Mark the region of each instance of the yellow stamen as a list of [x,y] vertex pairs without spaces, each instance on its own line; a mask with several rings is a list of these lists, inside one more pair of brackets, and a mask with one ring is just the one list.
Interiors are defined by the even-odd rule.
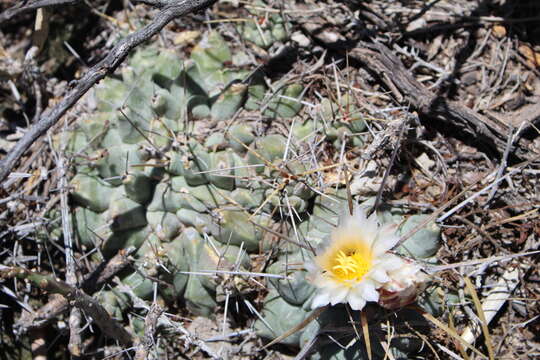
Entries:
[[340,250],[335,253],[330,271],[338,281],[343,282],[360,281],[371,268],[371,254],[369,250],[361,248],[344,251]]

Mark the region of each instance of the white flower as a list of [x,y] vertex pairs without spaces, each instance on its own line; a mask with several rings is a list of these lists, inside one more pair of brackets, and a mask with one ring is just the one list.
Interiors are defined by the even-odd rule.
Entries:
[[305,264],[309,274],[308,279],[318,289],[311,306],[315,308],[330,304],[347,303],[355,310],[361,310],[367,302],[379,302],[379,294],[378,289],[391,280],[389,274],[403,266],[403,260],[399,257],[387,252],[398,242],[399,238],[395,231],[395,226],[391,225],[380,226],[374,214],[367,218],[363,210],[357,208],[354,215],[345,217],[339,227],[333,231],[330,242],[317,254],[312,263]]

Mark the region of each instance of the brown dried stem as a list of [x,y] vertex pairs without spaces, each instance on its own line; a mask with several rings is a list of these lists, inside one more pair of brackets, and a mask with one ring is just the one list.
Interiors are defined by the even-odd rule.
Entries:
[[86,312],[95,322],[99,326],[103,333],[112,338],[118,340],[123,346],[130,346],[133,342],[134,338],[128,331],[109,315],[107,311],[92,297],[88,295],[81,290],[77,289],[58,279],[50,275],[44,275],[18,267],[10,267],[0,271],[0,278],[17,278],[29,281],[35,286],[45,291],[62,295],[65,298],[74,306]]
[[[15,325],[18,333],[21,334],[34,329],[41,328],[53,319],[65,312],[69,308],[68,300],[62,296],[55,296],[46,304],[39,309],[33,314],[21,317]],[[105,263],[100,266],[85,279],[82,284],[82,289],[86,294],[91,294],[101,287],[119,271],[125,267],[129,262],[128,257],[136,248],[129,248],[122,250],[115,256]]]
[[157,304],[153,304],[148,313],[145,319],[145,331],[144,335],[140,340],[139,346],[136,352],[135,356],[135,360],[142,360],[147,359],[149,350],[155,345],[155,341],[154,336],[156,333],[158,320],[162,313],[163,313],[163,309]]
[[[490,120],[467,107],[457,102],[447,100],[443,97],[433,93],[416,80],[404,66],[398,57],[393,54],[391,50],[381,44],[369,44],[363,42],[349,53],[350,57],[366,65],[368,69],[375,73],[392,92],[397,100],[403,104],[412,106],[422,116],[429,119],[433,119],[449,126],[460,130],[462,136],[468,136],[476,142],[493,151],[503,156],[507,146],[506,141],[509,129],[501,124],[495,124]],[[525,139],[518,139],[513,155],[522,160],[530,159],[532,155],[526,147]]]

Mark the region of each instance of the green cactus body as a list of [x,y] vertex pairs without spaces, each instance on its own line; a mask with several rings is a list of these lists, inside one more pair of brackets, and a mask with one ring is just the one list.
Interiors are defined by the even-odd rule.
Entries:
[[83,151],[88,151],[88,142],[87,137],[85,133],[82,129],[75,129],[71,130],[63,131],[53,136],[53,147],[59,150],[65,148],[66,153],[73,154],[84,153]]
[[74,222],[78,237],[82,245],[83,245],[87,248],[92,248],[97,244],[99,244],[110,235],[110,230],[106,221],[102,215],[94,212],[86,208],[80,207],[75,209],[75,222]]
[[114,319],[121,320],[122,318],[122,311],[126,309],[128,305],[126,297],[121,295],[117,292],[110,290],[106,290],[98,293],[96,299],[107,311]]
[[192,141],[187,144],[187,156],[189,160],[185,165],[184,172],[183,174],[188,184],[192,186],[203,185],[209,183],[209,177],[207,172],[210,170],[210,156],[207,150],[201,145],[194,141]]
[[[265,162],[281,161],[285,152],[286,138],[281,135],[271,135],[258,139],[254,142],[253,151],[248,153],[248,161],[250,165],[266,165]],[[259,174],[264,172],[266,167],[258,166],[255,171]]]
[[221,189],[232,191],[235,187],[234,170],[231,169],[234,167],[234,159],[229,151],[222,151],[218,152],[210,153],[210,168],[214,171],[208,174],[210,183]]
[[245,210],[257,208],[263,201],[263,191],[256,191],[240,188],[236,188],[231,194],[231,198],[237,203],[242,206]]
[[301,141],[307,139],[308,137],[313,135],[316,129],[315,124],[315,122],[310,120],[305,120],[307,121],[298,121],[293,124],[291,130],[293,134],[298,141]]
[[257,169],[265,166],[258,163],[254,167],[244,158],[235,153],[232,154],[235,169],[234,172],[235,187],[240,188],[246,188],[248,187],[252,189],[259,187],[259,185],[256,180],[253,179],[257,173]]
[[233,83],[229,88],[222,92],[212,105],[211,112],[211,117],[216,120],[225,120],[230,119],[243,104],[245,102],[247,91],[248,85],[240,83]]
[[122,283],[132,289],[134,294],[138,297],[145,300],[151,300],[153,296],[154,290],[154,282],[150,279],[144,276],[140,272],[135,272],[122,279]]
[[241,153],[246,151],[246,147],[250,145],[255,139],[255,137],[252,132],[251,128],[247,125],[243,124],[237,124],[230,127],[228,134],[230,139],[229,143],[232,148],[237,152]]
[[[263,310],[261,314],[264,320],[257,320],[254,326],[259,336],[268,341],[274,340],[276,338],[299,324],[309,316],[309,312],[286,302],[272,286],[269,293],[265,299]],[[300,340],[301,333],[297,332],[282,341],[283,344],[297,346]]]
[[129,174],[124,177],[122,181],[127,197],[132,200],[138,203],[143,205],[148,203],[152,198],[153,183],[153,179],[149,176],[145,174],[141,173],[136,173],[134,174]]
[[184,177],[173,177],[172,180],[172,190],[180,195],[179,209],[182,208],[193,210],[200,212],[206,212],[207,208],[204,202],[198,199],[193,193],[194,187],[190,186],[187,182]]
[[163,241],[170,241],[179,234],[182,225],[179,219],[174,213],[157,211],[153,212],[148,210],[146,216],[148,223],[152,229],[154,234],[159,237]]
[[220,132],[217,132],[212,134],[205,140],[204,145],[206,148],[213,149],[224,147],[226,146],[225,142],[225,138],[224,134]]
[[206,34],[198,45],[192,50],[191,57],[202,71],[207,72],[212,72],[221,69],[226,62],[230,62],[232,59],[232,54],[227,44],[218,32],[211,32]]
[[278,261],[277,261],[268,268],[268,272],[287,276],[287,279],[270,278],[270,281],[282,298],[290,304],[298,306],[302,306],[314,292],[315,288],[305,278],[305,271],[298,270],[298,265],[290,265],[293,264],[301,264],[308,260],[311,256],[300,250],[292,254],[283,254]]
[[[425,259],[434,256],[440,247],[441,246],[440,239],[440,228],[432,222],[417,232],[410,238],[403,243],[397,250],[404,255],[420,259]],[[411,215],[406,221],[400,229],[401,234],[404,235],[426,220],[427,215]]]
[[212,185],[191,186],[185,177],[174,177],[172,180],[172,191],[171,195],[176,199],[175,203],[178,207],[196,210],[197,211],[204,211],[207,209],[212,209],[224,205],[228,203],[229,193],[228,191],[218,189],[216,186]]
[[119,250],[127,248],[131,246],[135,247],[135,249],[139,249],[151,234],[152,230],[150,226],[144,226],[146,227],[132,229],[115,233],[110,234],[110,236],[106,238],[102,246],[101,251],[106,258],[109,258],[115,255]]
[[[95,95],[98,105],[98,109],[103,112],[103,116],[111,111],[118,109],[124,104],[129,88],[129,84],[117,79],[107,79],[106,83],[98,84],[95,89]],[[99,122],[93,120],[93,124],[97,125]],[[91,135],[93,133],[86,133]],[[88,128],[84,129],[88,131]],[[83,127],[85,123],[83,122]]]
[[[245,22],[240,25],[239,28],[240,33],[244,39],[251,42],[261,48],[266,49],[276,42],[284,42],[288,37],[288,33],[285,24],[285,20],[278,14],[268,14],[256,8],[254,9],[250,9],[250,12],[253,16],[252,21]],[[261,1],[256,1],[255,5],[263,9],[266,5]],[[258,21],[264,18],[264,21]]]
[[173,213],[183,208],[192,209],[198,211],[205,211],[206,209],[203,203],[194,197],[189,192],[190,187],[186,184],[185,186],[179,186],[179,182],[185,184],[184,178],[180,177],[178,178],[173,178],[171,184],[164,182],[157,185],[152,201],[148,206],[148,211],[164,211]]
[[96,162],[97,167],[101,177],[108,180],[111,185],[116,186],[120,185],[122,182],[123,176],[131,172],[131,165],[142,163],[141,155],[137,145],[131,145],[123,144],[108,148],[105,155]]
[[199,231],[193,228],[188,228],[181,234],[184,248],[189,259],[189,270],[195,274],[188,277],[184,299],[189,310],[199,315],[210,316],[213,312],[217,304],[215,300],[215,292],[216,284],[214,280],[215,274],[202,272],[197,274],[197,271],[207,271],[215,268],[218,257],[208,243],[199,235]]
[[170,242],[163,245],[165,257],[168,259],[165,263],[166,271],[162,272],[162,277],[167,283],[173,284],[171,288],[160,289],[164,294],[164,296],[172,299],[182,298],[186,288],[189,276],[187,273],[190,269],[189,258],[185,244],[187,240],[185,236],[180,235]]
[[110,223],[111,230],[114,232],[118,232],[144,226],[147,224],[144,207],[141,205],[126,197],[117,198],[112,200],[106,214],[106,218]]
[[244,106],[246,110],[252,111],[260,109],[263,103],[267,89],[264,78],[260,72],[256,72],[251,76],[250,81],[250,85],[248,91],[248,97]]
[[271,228],[273,224],[271,217],[265,214],[261,214],[254,216],[250,220],[250,216],[245,212],[236,210],[223,210],[219,212],[219,227],[213,227],[213,234],[215,238],[223,244],[230,244],[238,246],[243,246],[248,252],[257,252],[264,241],[264,233],[263,228]]
[[176,215],[185,226],[189,226],[193,227],[202,233],[209,233],[211,228],[212,230],[217,231],[218,226],[214,224],[213,220],[211,216],[206,214],[202,214],[196,211],[188,209],[181,209],[177,211]]
[[299,84],[292,84],[283,87],[274,94],[268,104],[266,109],[263,114],[270,117],[291,118],[297,114],[302,107],[301,98],[303,91],[303,86]]
[[[314,113],[303,112],[303,84],[265,79],[262,71],[251,73],[245,58],[241,70],[232,66],[243,59],[234,58],[224,38],[216,31],[203,34],[201,42],[193,48],[189,59],[181,59],[172,52],[149,47],[135,52],[121,71],[121,79],[105,79],[96,90],[97,112],[84,118],[77,128],[54,140],[67,145],[68,151],[81,154],[85,161],[75,166],[76,175],[71,181],[75,226],[80,244],[86,248],[100,247],[95,256],[113,257],[120,250],[132,246],[137,249],[132,266],[118,274],[124,283],[140,298],[151,301],[158,295],[158,300],[185,306],[194,315],[212,316],[230,295],[239,299],[260,295],[245,272],[253,270],[286,277],[256,278],[270,290],[262,302],[254,302],[264,320],[255,320],[254,327],[261,338],[272,340],[307,319],[311,313],[310,305],[315,289],[307,280],[303,264],[314,256],[313,252],[285,242],[287,237],[315,249],[328,239],[348,206],[346,189],[327,189],[313,170],[320,159],[312,159],[310,151],[319,138],[339,153],[343,141],[358,147],[365,140],[358,134],[365,130],[365,123],[354,104],[354,98],[343,94],[339,100],[324,99]],[[251,42],[265,48],[287,38],[285,22],[278,14],[269,14],[261,28],[250,22],[238,25],[240,32]],[[438,227],[430,225],[402,244],[401,253],[424,259],[432,258],[440,245]],[[348,319],[344,308],[338,306],[303,330],[282,341],[286,345],[301,346],[325,329],[327,318]],[[126,295],[117,288],[101,293],[100,298],[114,317],[121,318],[131,308]],[[402,226],[400,232],[404,234],[422,221],[425,217],[392,211],[381,215]],[[363,358],[364,352],[356,350],[343,351],[324,347],[331,358]],[[441,298],[435,294],[420,305],[438,312]],[[405,353],[413,353],[413,344],[404,339],[394,345]],[[132,320],[134,326],[141,327],[143,323]],[[284,132],[283,124],[293,125]]]
[[321,195],[316,198],[313,213],[313,226],[322,233],[329,234],[338,225],[340,217],[347,208],[347,204],[346,195],[343,193],[339,193],[337,197],[330,194],[323,196]]
[[115,188],[110,187],[106,182],[96,177],[83,174],[78,174],[71,180],[71,185],[73,189],[72,194],[75,201],[79,204],[90,209],[91,210],[97,212],[103,212],[109,208],[109,204]]

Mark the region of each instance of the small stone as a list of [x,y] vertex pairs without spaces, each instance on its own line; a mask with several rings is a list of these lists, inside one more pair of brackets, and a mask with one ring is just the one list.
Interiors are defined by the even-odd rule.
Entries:
[[183,31],[174,38],[173,43],[176,45],[180,45],[193,44],[200,37],[201,33],[198,31]]
[[431,160],[426,153],[422,153],[419,157],[416,158],[416,160],[420,166],[426,170],[428,170],[435,166],[435,161]]
[[494,25],[492,29],[493,30],[493,34],[498,38],[502,38],[506,36],[507,35],[507,31],[505,27],[505,26],[496,24],[498,25]]
[[292,33],[291,40],[292,40],[297,43],[300,47],[308,47],[311,43],[309,39],[303,34],[299,31]]

